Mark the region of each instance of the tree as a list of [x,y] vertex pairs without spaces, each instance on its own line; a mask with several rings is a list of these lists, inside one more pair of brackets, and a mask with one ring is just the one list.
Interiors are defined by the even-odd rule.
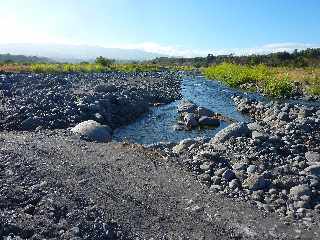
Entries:
[[99,64],[103,66],[110,66],[114,61],[115,60],[108,59],[101,56],[99,57],[97,57],[95,61],[96,64]]

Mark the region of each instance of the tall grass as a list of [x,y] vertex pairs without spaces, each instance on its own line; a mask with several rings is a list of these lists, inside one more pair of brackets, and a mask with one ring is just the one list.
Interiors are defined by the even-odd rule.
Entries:
[[207,78],[221,81],[231,87],[237,88],[241,88],[243,84],[248,84],[255,85],[259,89],[260,89],[267,95],[274,97],[285,97],[291,94],[293,89],[293,85],[291,81],[289,81],[288,76],[277,75],[276,72],[264,65],[252,66],[246,66],[227,63],[224,63],[219,65],[210,67],[203,69],[203,73]]

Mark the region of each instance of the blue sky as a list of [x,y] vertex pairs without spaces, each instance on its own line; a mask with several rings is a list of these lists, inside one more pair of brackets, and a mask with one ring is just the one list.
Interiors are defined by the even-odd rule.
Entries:
[[320,46],[320,0],[314,0],[89,0],[0,0],[0,13],[1,43],[23,42],[42,43],[60,43],[97,45],[107,47],[135,48],[162,53],[187,56],[204,55],[209,52],[217,53],[242,53],[263,52]]

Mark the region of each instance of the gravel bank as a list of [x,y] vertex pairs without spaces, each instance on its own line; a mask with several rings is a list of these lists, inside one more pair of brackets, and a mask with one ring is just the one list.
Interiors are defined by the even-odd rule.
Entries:
[[235,123],[222,130],[213,138],[209,140],[195,139],[187,139],[172,148],[165,146],[160,146],[169,156],[178,156],[185,165],[204,183],[214,192],[220,193],[239,201],[247,201],[265,212],[273,212],[279,215],[286,224],[295,224],[307,227],[315,226],[319,227],[320,199],[320,114],[319,108],[275,102],[268,103],[253,101],[235,96],[234,100],[239,111],[251,116],[252,122],[248,124],[242,123]]
[[0,75],[0,93],[1,97],[0,120],[0,130],[26,130],[31,131],[37,129],[58,129],[70,127],[82,121],[91,119],[114,128],[125,125],[140,116],[148,110],[149,105],[160,103],[167,103],[180,98],[180,76],[166,72],[150,73],[135,73],[129,74],[115,73],[94,73],[86,74],[82,73],[64,74],[23,74],[19,73],[5,74]]

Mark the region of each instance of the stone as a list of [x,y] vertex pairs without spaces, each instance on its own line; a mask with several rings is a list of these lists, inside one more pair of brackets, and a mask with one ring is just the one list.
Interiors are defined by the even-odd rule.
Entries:
[[196,111],[196,112],[198,115],[199,116],[205,116],[212,117],[214,114],[214,112],[206,108],[202,107],[198,107]]
[[216,136],[210,140],[210,144],[223,143],[232,137],[238,137],[247,136],[249,133],[250,132],[246,124],[244,123],[233,123],[216,134]]
[[78,134],[85,139],[92,141],[103,142],[107,142],[111,141],[111,136],[112,138],[111,132],[112,132],[111,128],[105,125],[101,125],[101,124],[97,122],[92,120],[88,120],[80,123],[71,129],[72,133]]
[[289,197],[294,200],[298,200],[303,196],[310,196],[312,192],[311,191],[311,190],[308,185],[304,184],[303,185],[299,185],[291,188],[290,191]]
[[257,166],[255,165],[249,165],[247,169],[246,170],[248,174],[253,174],[257,172]]
[[262,175],[253,174],[255,175],[250,175],[243,183],[243,187],[247,188],[254,191],[261,190],[263,190],[267,188],[269,184],[269,180],[268,182]]
[[235,178],[236,178],[236,176],[234,172],[232,170],[228,169],[222,174],[222,176],[225,180],[229,182],[230,181]]
[[195,114],[191,113],[187,113],[184,117],[184,122],[187,128],[190,129],[191,129],[198,126],[198,122],[196,118]]
[[309,151],[305,153],[305,157],[308,162],[308,163],[313,164],[319,163],[320,165],[320,154],[316,152],[310,151]]
[[200,125],[207,126],[212,126],[216,127],[220,125],[220,120],[218,119],[206,116],[201,116],[203,117],[200,117],[199,121],[198,121]]
[[183,101],[182,101],[178,107],[178,112],[181,113],[195,113],[195,112],[197,108],[197,106],[193,103],[189,101],[185,100]]
[[257,131],[253,131],[252,134],[252,139],[258,139],[262,140],[267,139],[267,136],[263,133]]
[[305,172],[311,175],[316,175],[314,176],[320,177],[320,164],[318,165],[313,165],[308,167],[304,169]]
[[41,126],[42,123],[40,118],[36,117],[30,117],[26,119],[21,122],[21,129],[25,131],[30,131],[35,130],[37,127]]
[[233,189],[240,187],[241,185],[240,181],[238,179],[234,179],[229,182],[229,186],[232,190]]

